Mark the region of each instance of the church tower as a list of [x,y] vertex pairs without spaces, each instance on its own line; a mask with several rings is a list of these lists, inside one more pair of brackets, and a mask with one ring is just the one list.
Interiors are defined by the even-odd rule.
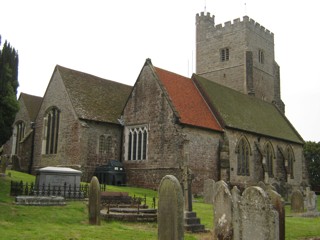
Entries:
[[251,95],[269,102],[274,103],[284,114],[285,106],[281,99],[280,90],[280,66],[275,62],[274,51],[274,34],[247,16],[244,16],[242,22],[239,18],[223,24],[215,25],[214,17],[207,13],[196,14],[196,73],[208,79],[246,94]]

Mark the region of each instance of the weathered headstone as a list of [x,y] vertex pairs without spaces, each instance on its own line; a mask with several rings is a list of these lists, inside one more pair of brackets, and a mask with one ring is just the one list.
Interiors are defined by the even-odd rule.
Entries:
[[233,235],[232,212],[232,198],[228,186],[223,180],[219,181],[215,184],[216,189],[216,193],[214,197],[214,238],[217,239],[229,240],[233,239]]
[[268,197],[262,188],[258,187],[248,187],[243,193],[241,202],[240,206],[241,214],[241,231],[242,239],[247,240],[251,239],[268,240],[272,240],[279,239],[279,232],[278,213],[273,208]]
[[308,212],[313,212],[317,211],[317,197],[314,191],[310,191],[310,187],[306,193],[306,208]]
[[100,225],[100,211],[101,207],[100,198],[100,185],[98,180],[96,176],[92,177],[89,188],[89,201],[88,205],[89,219],[89,224],[94,225]]
[[304,212],[304,201],[302,193],[298,190],[296,190],[292,192],[291,199],[291,211],[295,213],[300,213]]
[[241,238],[241,223],[240,206],[239,207],[241,200],[240,190],[236,187],[238,186],[234,186],[231,191],[232,197],[233,206],[232,210],[232,214],[233,220],[232,218],[233,230],[233,240],[240,240]]
[[279,220],[279,240],[285,240],[285,205],[281,198],[281,195],[275,191],[270,188],[267,190],[267,194],[269,195],[271,202],[271,203],[276,211],[278,212]]
[[184,201],[181,186],[178,180],[172,175],[166,175],[161,181],[158,192],[159,201],[158,204],[158,240],[180,240],[184,239]]
[[214,188],[215,181],[212,179],[208,179],[204,181],[204,203],[211,204],[213,204]]

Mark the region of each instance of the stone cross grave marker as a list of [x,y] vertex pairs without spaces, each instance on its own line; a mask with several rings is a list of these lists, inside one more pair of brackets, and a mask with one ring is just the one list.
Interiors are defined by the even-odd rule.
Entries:
[[181,186],[178,180],[172,175],[167,175],[161,180],[158,192],[159,197],[158,208],[158,240],[180,240],[184,239],[184,201]]

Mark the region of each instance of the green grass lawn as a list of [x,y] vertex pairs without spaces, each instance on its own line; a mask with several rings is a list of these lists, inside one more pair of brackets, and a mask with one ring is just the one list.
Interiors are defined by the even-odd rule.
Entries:
[[[127,240],[131,239],[138,240],[142,240],[157,239],[157,223],[127,223],[115,221],[111,222],[102,221],[101,226],[92,226],[88,224],[88,216],[86,202],[82,201],[68,201],[66,206],[58,207],[20,206],[14,204],[14,198],[9,196],[10,180],[33,182],[34,176],[29,175],[13,171],[8,171],[11,177],[0,177],[0,239],[64,239],[68,240],[85,239],[108,239]],[[291,213],[289,207],[286,207],[286,239],[300,239],[304,237],[320,236],[320,218],[310,218],[290,217]],[[194,210],[201,219],[201,223],[205,225],[210,231],[213,227],[213,210],[212,205],[204,204],[201,199],[197,199],[193,206]],[[142,197],[147,196],[147,204],[151,206],[152,198],[158,195],[156,191],[146,189],[127,187],[107,186],[107,191],[115,191],[128,192],[132,197],[133,195]],[[185,234],[185,239],[190,240],[205,239],[209,239],[210,233],[205,234]],[[318,208],[320,211],[320,200],[318,197]]]

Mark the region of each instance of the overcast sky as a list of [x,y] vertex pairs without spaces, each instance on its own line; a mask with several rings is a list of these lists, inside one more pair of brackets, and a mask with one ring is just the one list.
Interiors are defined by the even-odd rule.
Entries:
[[19,91],[38,96],[43,96],[56,64],[130,85],[134,84],[146,58],[150,58],[155,66],[189,77],[195,72],[194,58],[195,54],[195,15],[205,10],[215,16],[216,25],[247,15],[275,34],[275,57],[281,71],[281,90],[282,98],[286,105],[286,115],[305,141],[320,141],[320,60],[320,22],[319,17],[320,1],[316,0],[297,1],[259,0],[115,0],[16,0],[0,0],[0,34],[2,38],[2,45],[6,39],[18,50],[20,60],[19,65]]

